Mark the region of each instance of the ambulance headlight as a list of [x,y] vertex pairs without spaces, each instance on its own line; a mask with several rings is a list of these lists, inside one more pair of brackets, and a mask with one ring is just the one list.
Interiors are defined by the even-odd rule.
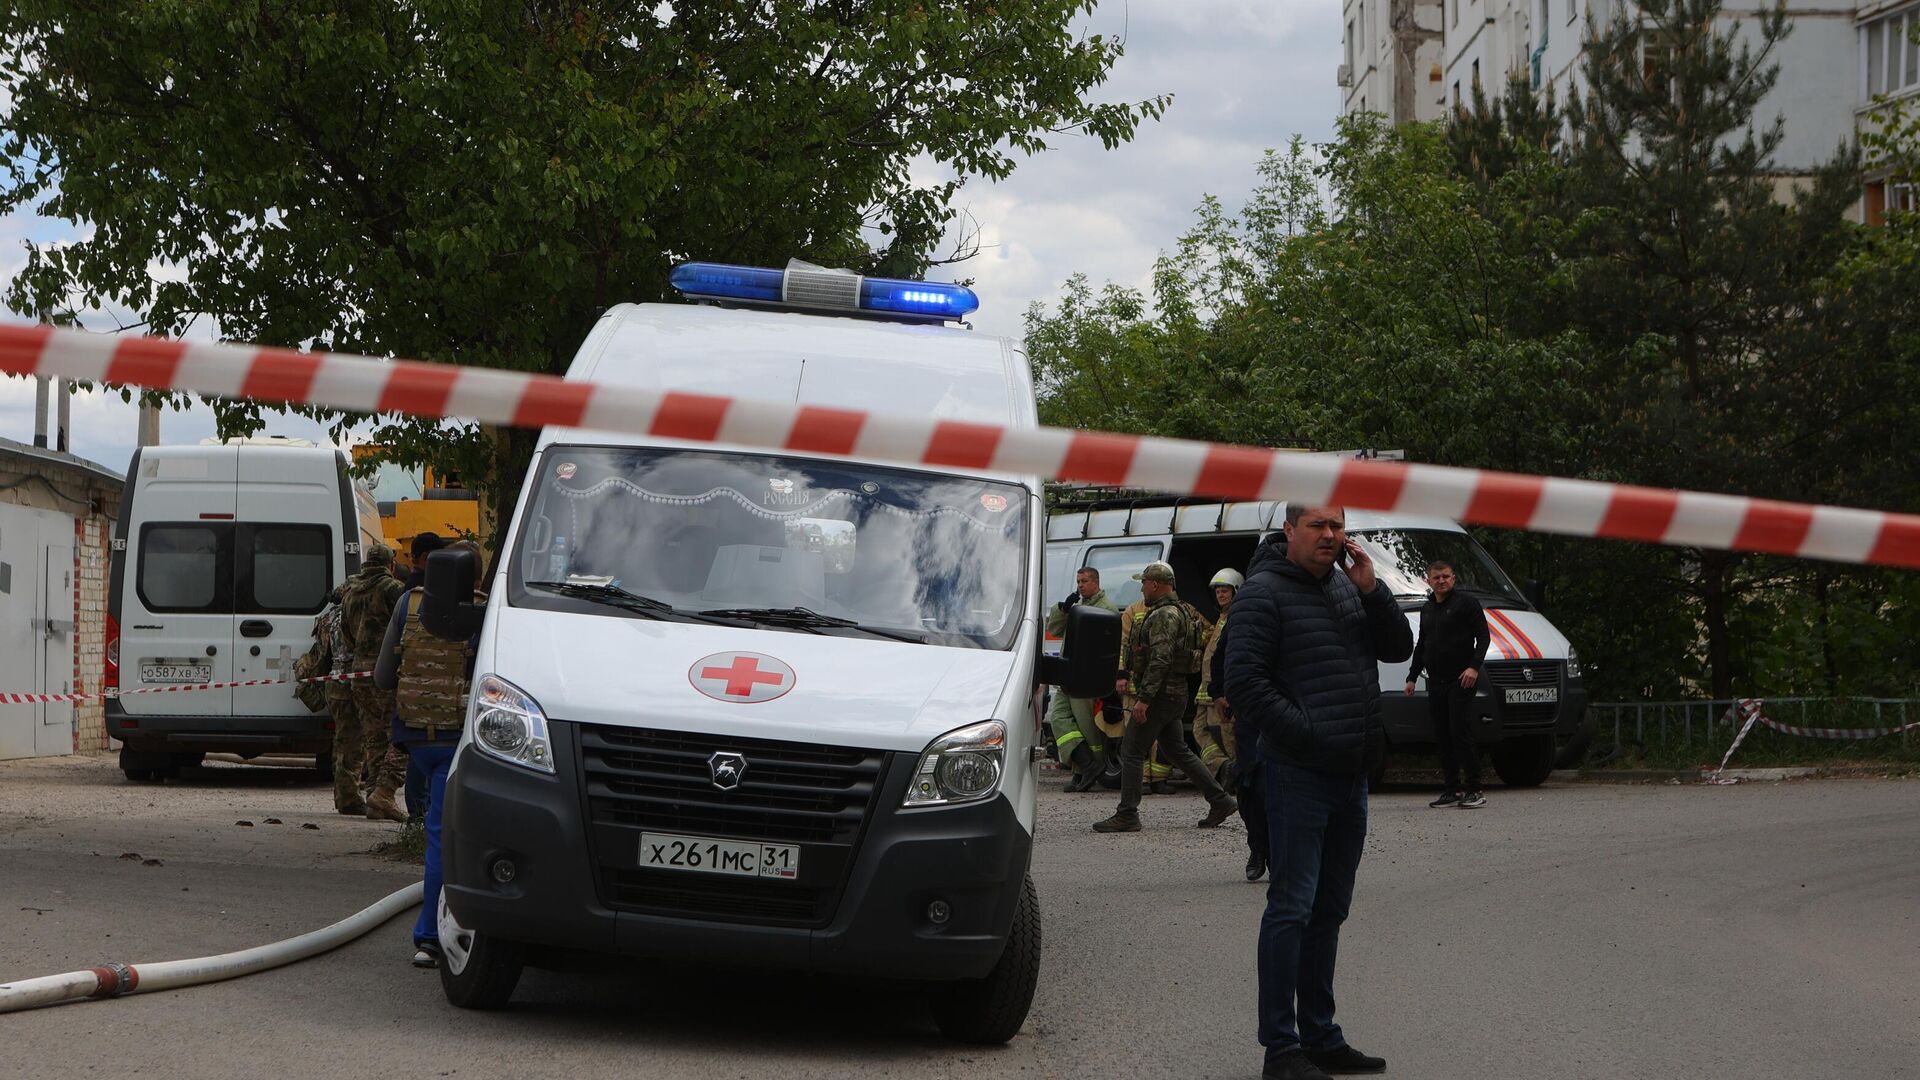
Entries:
[[1578,679],[1582,677],[1582,668],[1576,652],[1570,645],[1566,652],[1565,671],[1568,679]]
[[470,700],[468,722],[473,742],[481,751],[502,761],[547,773],[554,772],[553,757],[546,719],[538,704],[522,690],[493,674],[484,674],[478,681]]
[[1005,767],[1006,729],[1003,722],[995,720],[960,728],[933,741],[920,758],[902,805],[906,807],[941,806],[975,801],[992,796],[997,790]]

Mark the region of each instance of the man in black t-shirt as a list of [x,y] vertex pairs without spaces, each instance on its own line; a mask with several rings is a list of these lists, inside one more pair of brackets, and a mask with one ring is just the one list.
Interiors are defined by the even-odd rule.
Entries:
[[1411,697],[1423,668],[1428,674],[1427,684],[1431,719],[1442,762],[1446,789],[1430,806],[1484,807],[1474,735],[1473,699],[1490,640],[1484,607],[1472,596],[1456,591],[1457,574],[1449,562],[1435,561],[1428,564],[1427,580],[1433,595],[1420,609],[1419,637],[1412,655],[1405,691]]

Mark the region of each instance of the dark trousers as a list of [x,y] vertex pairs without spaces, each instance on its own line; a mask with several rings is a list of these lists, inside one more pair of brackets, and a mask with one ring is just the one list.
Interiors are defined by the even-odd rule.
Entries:
[[1238,813],[1245,826],[1247,844],[1251,853],[1270,860],[1269,832],[1263,793],[1262,768],[1258,762],[1236,762],[1236,769],[1241,780],[1235,793],[1239,802]]
[[1474,791],[1480,788],[1479,760],[1475,741],[1474,690],[1460,687],[1460,672],[1449,674],[1433,673],[1428,676],[1427,685],[1430,714],[1435,741],[1439,748],[1446,788],[1451,791]]
[[1158,739],[1163,762],[1181,770],[1204,794],[1210,804],[1217,804],[1230,797],[1186,743],[1183,737],[1187,701],[1184,679],[1174,691],[1149,702],[1145,724],[1133,723],[1131,716],[1121,742],[1122,792],[1117,814],[1124,816],[1137,816],[1143,782],[1143,772],[1147,752]]
[[1261,921],[1258,944],[1259,1036],[1269,1063],[1293,1049],[1332,1050],[1346,1044],[1336,1021],[1333,983],[1340,926],[1347,917],[1366,832],[1367,794],[1365,776],[1335,777],[1264,759],[1261,764],[1263,792],[1270,835],[1270,876],[1266,910]]
[[457,745],[453,743],[415,744],[409,753],[428,778],[428,798],[424,819],[425,845],[423,888],[423,905],[413,929],[413,939],[416,945],[438,941],[438,902],[443,880],[441,834],[442,815],[447,778]]

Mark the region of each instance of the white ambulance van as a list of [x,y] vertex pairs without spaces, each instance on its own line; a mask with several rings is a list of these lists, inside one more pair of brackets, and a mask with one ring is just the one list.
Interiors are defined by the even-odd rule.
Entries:
[[471,705],[446,792],[441,980],[450,1002],[480,1009],[504,1004],[525,965],[559,966],[580,953],[866,975],[927,983],[940,1027],[956,1040],[1009,1040],[1028,1014],[1038,972],[1041,923],[1029,867],[1034,826],[1037,689],[1041,684],[1110,685],[1118,647],[1117,618],[1091,611],[1069,628],[1064,659],[1040,655],[1041,480],[966,467],[908,468],[862,461],[848,409],[1025,428],[1038,424],[1029,367],[1011,342],[947,324],[974,309],[971,291],[945,284],[879,280],[794,265],[783,271],[688,263],[672,275],[689,304],[620,305],[605,314],[577,352],[567,379],[800,405],[808,411],[782,451],[577,429],[544,429],[483,609],[461,604],[474,584],[475,560],[455,551],[430,557],[423,623],[447,638],[477,634]]
[[[210,752],[315,754],[320,772],[331,777],[332,723],[326,712],[312,712],[281,684],[202,691],[185,687],[259,679],[292,679],[293,662],[310,646],[313,617],[323,609],[328,592],[359,568],[361,545],[379,541],[379,524],[372,502],[351,480],[344,451],[267,438],[212,445],[143,447],[133,455],[111,547],[105,685],[123,693],[105,702],[106,733],[121,744],[121,767],[130,781],[169,778]],[[127,693],[173,686],[181,692]]]
[[[1458,573],[1460,590],[1478,599],[1487,610],[1490,636],[1486,668],[1475,697],[1477,744],[1486,750],[1496,774],[1511,787],[1542,784],[1554,767],[1557,745],[1573,740],[1587,722],[1587,696],[1577,655],[1567,639],[1465,530],[1453,520],[1349,510],[1346,517],[1348,533],[1374,559],[1382,585],[1389,587],[1418,634],[1417,610],[1428,597],[1424,568],[1430,560],[1450,561]],[[1212,620],[1219,611],[1207,583],[1220,568],[1244,571],[1261,536],[1283,527],[1285,503],[1270,501],[1228,502],[1198,498],[1144,497],[1075,497],[1070,488],[1065,500],[1057,500],[1048,520],[1043,593],[1054,603],[1071,591],[1078,568],[1096,568],[1109,598],[1120,608],[1140,598],[1140,586],[1130,576],[1152,561],[1166,561],[1175,569],[1179,594]],[[1403,694],[1409,663],[1380,664],[1383,715],[1390,753],[1436,753],[1423,680],[1413,697]]]

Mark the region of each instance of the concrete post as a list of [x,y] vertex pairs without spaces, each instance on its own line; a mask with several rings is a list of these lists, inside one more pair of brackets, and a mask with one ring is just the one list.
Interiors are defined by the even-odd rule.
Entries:
[[143,402],[140,407],[137,444],[142,447],[160,445],[159,423],[160,416],[157,406]]
[[35,423],[33,445],[38,448],[46,448],[48,444],[49,379],[45,376],[35,376]]
[[54,382],[54,389],[57,405],[57,425],[55,431],[54,448],[62,452],[70,452],[72,385],[68,380],[61,379]]

